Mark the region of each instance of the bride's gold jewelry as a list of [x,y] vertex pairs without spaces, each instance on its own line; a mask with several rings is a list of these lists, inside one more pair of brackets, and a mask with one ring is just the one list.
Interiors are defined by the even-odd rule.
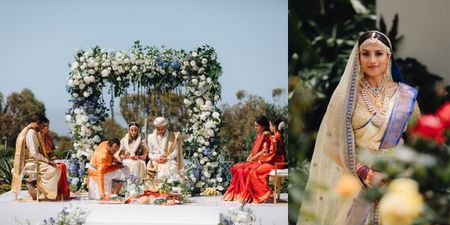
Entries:
[[367,39],[362,43],[361,44],[359,48],[360,50],[369,45],[375,44],[381,47],[386,53],[390,55],[391,53],[390,47],[385,45],[385,44],[375,37],[376,32],[372,32],[372,33],[371,37]]
[[391,69],[391,60],[389,60],[387,66],[384,76],[384,79],[387,80],[392,80]]
[[384,78],[382,81],[380,87],[375,87],[371,86],[367,79],[363,78],[362,83],[363,87],[369,91],[372,95],[373,96],[378,100],[380,97],[385,91],[386,83]]
[[360,91],[361,95],[363,101],[367,107],[368,111],[374,115],[372,120],[372,124],[378,127],[380,127],[384,122],[386,117],[386,113],[389,105],[389,98],[386,96],[385,91],[385,84],[381,86],[383,86],[379,96],[377,97],[372,94],[370,88],[372,88],[369,83],[369,88],[363,83],[367,82],[364,78],[364,80],[360,82],[362,87]]

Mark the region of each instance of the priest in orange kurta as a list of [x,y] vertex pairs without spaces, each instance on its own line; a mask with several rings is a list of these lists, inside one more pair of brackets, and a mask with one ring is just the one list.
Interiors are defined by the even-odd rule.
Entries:
[[115,186],[113,191],[111,191],[112,187],[112,180],[123,181],[127,179],[131,175],[127,167],[124,167],[120,161],[113,156],[118,151],[120,146],[120,142],[116,137],[110,140],[101,142],[93,154],[90,161],[91,166],[88,171],[89,175],[88,182],[88,186],[90,190],[90,198],[98,199],[107,197],[107,195],[112,194],[118,194],[122,184],[121,182],[117,182]]

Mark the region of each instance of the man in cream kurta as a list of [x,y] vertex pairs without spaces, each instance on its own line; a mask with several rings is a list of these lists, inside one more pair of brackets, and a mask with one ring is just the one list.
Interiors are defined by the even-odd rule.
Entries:
[[156,171],[157,178],[161,179],[163,178],[172,179],[178,181],[182,181],[182,176],[179,175],[183,173],[183,160],[182,153],[181,136],[179,132],[170,132],[167,128],[168,121],[163,117],[156,117],[153,123],[155,128],[152,134],[148,135],[148,143],[149,153],[148,155],[150,160],[147,166],[149,171]]
[[[16,194],[20,193],[22,178],[21,174],[25,173],[26,174],[34,173],[38,162],[39,166],[39,183],[36,183],[36,177],[32,177],[32,181],[27,183],[27,187],[33,199],[40,198],[49,199],[53,200],[57,199],[58,193],[58,182],[61,175],[61,171],[54,163],[49,160],[46,156],[42,139],[39,135],[39,131],[43,128],[44,122],[49,120],[45,116],[37,114],[31,118],[31,123],[23,129],[16,139],[16,149],[14,161],[13,180],[11,189]],[[36,196],[36,184],[39,189],[39,196]]]

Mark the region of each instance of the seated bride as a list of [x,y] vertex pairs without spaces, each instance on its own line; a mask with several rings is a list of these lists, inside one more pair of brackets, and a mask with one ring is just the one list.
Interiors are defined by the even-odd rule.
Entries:
[[148,150],[145,141],[141,140],[139,133],[140,128],[139,124],[135,122],[131,122],[128,127],[128,133],[121,139],[120,144],[120,150],[116,153],[116,157],[121,159],[124,165],[129,168],[131,176],[135,178],[140,178],[142,179],[147,178],[146,168],[146,164],[145,162],[147,158]]
[[156,177],[159,179],[165,178],[170,179],[177,181],[183,181],[183,164],[182,143],[181,136],[180,132],[171,132],[167,129],[168,121],[163,117],[158,117],[154,120],[153,124],[155,128],[152,134],[148,135],[148,143],[149,153],[148,155],[150,160],[147,165],[147,169],[152,172],[156,172]]

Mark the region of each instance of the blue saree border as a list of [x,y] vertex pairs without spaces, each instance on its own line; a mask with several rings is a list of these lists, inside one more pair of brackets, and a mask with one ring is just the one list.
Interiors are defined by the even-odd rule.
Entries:
[[[352,174],[356,174],[356,158],[355,154],[354,133],[353,128],[351,123],[351,119],[353,112],[355,104],[356,88],[356,81],[358,70],[358,64],[354,63],[351,77],[349,87],[346,98],[345,105],[346,105],[345,112],[345,135],[346,139],[345,143],[347,152],[346,151],[347,161],[348,167]],[[358,56],[355,56],[354,62],[358,62]]]
[[418,93],[416,89],[407,85],[403,83],[399,83],[399,94],[396,100],[394,105],[393,110],[390,116],[387,127],[384,133],[380,144],[379,149],[384,149],[391,148],[397,146],[401,138],[403,132],[408,120],[412,113],[414,109],[415,100]]

